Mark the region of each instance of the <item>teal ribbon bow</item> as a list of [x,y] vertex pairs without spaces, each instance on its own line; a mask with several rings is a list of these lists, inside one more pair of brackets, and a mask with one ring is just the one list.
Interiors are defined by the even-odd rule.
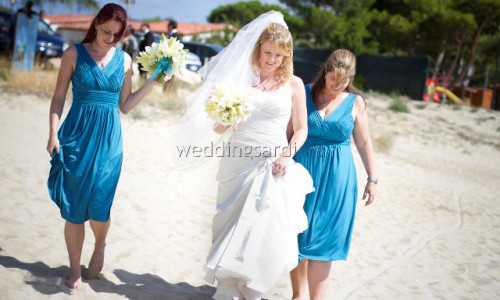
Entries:
[[[159,59],[156,65],[154,70],[149,79],[149,80],[153,80],[159,75],[163,72],[171,73],[172,71],[171,63],[170,59],[169,59],[165,57],[161,57],[163,58]],[[159,80],[161,81],[163,80],[163,76],[161,76]]]

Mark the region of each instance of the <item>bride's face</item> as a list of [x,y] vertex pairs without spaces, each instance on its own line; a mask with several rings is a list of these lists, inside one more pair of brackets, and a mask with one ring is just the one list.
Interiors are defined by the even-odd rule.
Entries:
[[259,58],[260,66],[261,71],[263,71],[267,73],[271,73],[275,72],[282,63],[284,57],[283,53],[276,42],[271,40],[268,40],[261,45]]

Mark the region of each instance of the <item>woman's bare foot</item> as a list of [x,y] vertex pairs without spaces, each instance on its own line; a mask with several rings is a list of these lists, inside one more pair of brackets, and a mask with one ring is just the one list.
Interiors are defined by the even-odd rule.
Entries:
[[97,248],[95,248],[90,261],[89,264],[88,268],[82,268],[82,276],[86,279],[99,279],[99,273],[102,271],[104,262],[104,258],[105,246]]
[[78,270],[70,271],[69,277],[65,280],[65,283],[68,288],[72,289],[76,289],[80,287],[81,283],[81,271],[79,268]]
[[100,272],[94,269],[83,267],[81,273],[82,277],[88,280],[93,279],[100,279],[100,275],[99,277]]

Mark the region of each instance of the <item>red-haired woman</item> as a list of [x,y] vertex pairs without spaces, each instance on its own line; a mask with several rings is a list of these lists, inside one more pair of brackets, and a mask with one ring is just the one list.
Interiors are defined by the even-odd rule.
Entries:
[[[51,101],[49,122],[50,128],[47,150],[52,157],[48,185],[50,197],[59,206],[61,216],[66,220],[64,232],[70,263],[70,273],[65,283],[70,289],[78,288],[81,283],[81,274],[96,277],[103,267],[107,232],[110,226],[110,211],[120,175],[122,160],[122,136],[119,111],[127,113],[140,103],[155,81],[148,81],[133,94],[131,81],[132,65],[130,56],[121,50],[115,48],[116,43],[121,39],[127,27],[127,12],[118,4],[105,4],[95,17],[82,43],[68,48],[63,55],[54,94]],[[90,225],[95,237],[95,247],[87,269],[81,270],[80,262],[84,238],[84,223],[90,219]],[[57,131],[70,81],[72,85],[73,99],[72,105],[65,120]]]

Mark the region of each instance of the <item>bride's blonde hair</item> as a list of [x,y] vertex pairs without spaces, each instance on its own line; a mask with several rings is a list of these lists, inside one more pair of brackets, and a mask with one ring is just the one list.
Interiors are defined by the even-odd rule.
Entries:
[[264,30],[258,39],[254,47],[251,58],[251,62],[254,69],[257,73],[260,69],[260,52],[262,44],[268,41],[275,41],[283,54],[283,60],[277,71],[278,79],[281,85],[290,79],[293,73],[293,42],[291,34],[285,26],[277,23],[270,23]]

